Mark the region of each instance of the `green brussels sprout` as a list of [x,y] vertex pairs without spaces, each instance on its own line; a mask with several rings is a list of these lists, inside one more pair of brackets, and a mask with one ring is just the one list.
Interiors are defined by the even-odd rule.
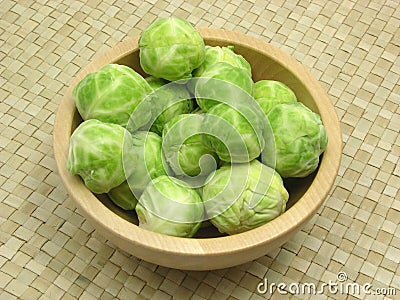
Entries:
[[261,153],[265,145],[264,132],[268,127],[267,121],[262,111],[257,111],[255,106],[247,106],[246,103],[231,106],[225,103],[221,103],[212,107],[205,115],[203,131],[209,133],[204,138],[206,144],[210,149],[214,150],[222,161],[236,163],[241,163],[248,162],[258,157]]
[[84,181],[86,186],[94,193],[106,193],[126,180],[131,174],[133,170],[129,165],[124,168],[123,155],[134,157],[133,144],[131,134],[123,127],[117,124],[106,123],[93,119],[83,122],[77,127],[71,136],[67,161],[67,169],[73,174],[80,175]]
[[192,97],[184,84],[170,83],[162,79],[151,76],[147,80],[150,85],[154,90],[151,101],[152,105],[152,109],[155,119],[151,125],[150,130],[160,135],[161,135],[165,124],[172,118],[178,115],[192,112],[194,109],[194,100],[190,98]]
[[133,166],[134,170],[127,180],[133,195],[138,199],[141,195],[149,182],[153,179],[162,175],[166,175],[169,171],[167,166],[164,166],[164,161],[162,153],[162,140],[160,136],[153,132],[139,131],[132,134],[134,156],[124,155],[124,166]]
[[168,235],[180,237],[191,237],[197,232],[200,227],[204,217],[204,207],[201,198],[197,192],[184,182],[173,177],[162,175],[151,181],[146,188],[139,200],[136,209],[139,221],[139,227],[152,231]]
[[183,19],[174,17],[168,17],[159,19],[152,23],[142,32],[138,42],[139,50],[140,65],[145,72],[150,75],[172,81],[191,78],[192,71],[197,68],[203,63],[205,54],[205,46],[203,38],[197,30],[187,21]]
[[195,176],[199,175],[206,176],[216,168],[216,164],[217,156],[214,151],[207,147],[204,142],[204,133],[202,133],[202,128],[205,116],[204,114],[184,114],[176,116],[165,125],[162,137],[163,137],[163,141],[162,150],[166,160],[174,173],[178,176],[184,175],[189,176]]
[[124,168],[134,167],[134,170],[129,178],[118,186],[112,189],[108,193],[108,195],[115,204],[125,210],[133,210],[137,204],[137,200],[141,195],[147,184],[153,179],[161,175],[167,174],[167,170],[164,168],[163,159],[161,151],[161,145],[162,141],[160,136],[152,132],[138,131],[132,134],[133,148],[133,156],[128,154],[124,155]]
[[125,210],[131,210],[135,209],[137,202],[138,202],[136,197],[135,196],[132,192],[127,180],[122,183],[116,187],[111,189],[107,194],[114,204]]
[[261,163],[257,160],[253,160],[252,162],[243,164],[224,165],[209,176],[206,184],[203,188],[203,198],[206,214],[210,219],[210,222],[222,233],[226,233],[231,235],[243,232],[260,226],[272,220],[280,215],[285,211],[287,202],[289,195],[283,184],[282,179],[278,173],[271,168]]
[[153,90],[156,90],[164,85],[168,84],[170,81],[160,78],[159,78],[152,76],[147,76],[149,77],[145,77],[146,82],[148,83]]
[[250,77],[252,74],[251,67],[248,61],[241,56],[242,55],[234,53],[234,46],[228,46],[224,47],[216,46],[211,46],[205,45],[205,58],[203,64],[198,68],[193,71],[193,76],[200,77],[204,71],[213,65],[219,62],[224,62],[236,67],[244,69]]
[[[197,81],[195,84],[195,92],[196,102],[203,112],[207,112],[212,107],[227,98],[236,99],[238,98],[238,87],[250,95],[253,93],[253,81],[247,70],[233,66],[225,62],[219,62],[209,66],[209,67],[203,71],[200,78],[192,79],[192,81]],[[221,84],[222,80],[229,84]]]
[[[108,123],[114,123],[126,127],[132,113],[139,104],[145,99],[148,94],[152,93],[152,89],[142,76],[127,66],[115,64],[110,64],[103,67],[96,72],[90,73],[82,80],[77,84],[73,90],[72,95],[79,113],[84,120],[95,119]],[[142,116],[144,123],[150,118],[150,113]]]
[[321,120],[320,116],[312,111],[300,102],[295,102],[288,104],[278,104],[269,112],[268,117],[275,139],[275,148],[266,147],[261,155],[263,163],[272,167],[276,159],[276,169],[282,177],[304,177],[315,171],[319,163],[319,157],[326,148],[328,139],[325,128]]
[[[251,78],[252,72],[250,64],[240,55],[234,52],[234,46],[221,47],[219,46],[213,46],[205,45],[205,58],[203,64],[201,64],[199,68],[195,69],[192,74],[195,77],[201,77],[205,70],[206,70],[215,64],[219,62],[224,62],[229,64],[235,67],[244,69]],[[195,81],[191,81],[188,85],[189,90],[193,95],[195,92]]]
[[261,80],[254,83],[253,97],[259,104],[265,113],[268,114],[271,108],[278,104],[285,103],[296,102],[297,100],[296,96],[292,90],[282,82],[271,80]]

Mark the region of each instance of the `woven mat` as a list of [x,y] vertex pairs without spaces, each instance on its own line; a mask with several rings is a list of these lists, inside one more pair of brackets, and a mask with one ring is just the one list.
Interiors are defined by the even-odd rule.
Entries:
[[[224,0],[164,1],[148,0],[144,2],[116,0],[60,1],[16,1],[2,0],[0,6],[0,299],[47,299],[168,299],[174,297],[181,299],[265,299],[272,295],[261,290],[265,277],[270,282],[287,284],[320,284],[338,281],[339,275],[346,276],[346,282],[371,285],[373,292],[385,294],[387,299],[400,298],[400,160],[400,83],[400,3],[394,0],[380,1],[308,1],[260,0],[252,1]],[[338,178],[325,204],[307,226],[281,248],[255,261],[229,269],[207,272],[187,272],[160,267],[140,260],[118,249],[100,235],[81,215],[68,195],[56,172],[52,149],[52,128],[57,107],[72,77],[96,55],[124,40],[137,35],[156,18],[172,15],[183,17],[197,26],[229,29],[258,37],[280,48],[302,62],[323,85],[335,106],[341,122],[344,143],[343,158]],[[325,291],[325,295],[293,293],[292,299],[362,299],[366,294]],[[277,298],[288,299],[280,290],[274,289],[271,294]],[[369,299],[384,299],[380,294]]]

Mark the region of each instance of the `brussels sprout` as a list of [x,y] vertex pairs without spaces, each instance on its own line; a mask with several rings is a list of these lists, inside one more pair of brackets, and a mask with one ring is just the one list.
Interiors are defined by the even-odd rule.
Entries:
[[187,21],[183,19],[174,17],[160,18],[148,26],[142,33],[139,39],[139,50],[140,64],[145,72],[150,75],[172,81],[183,79],[192,78],[191,72],[201,65],[204,60],[205,50],[204,40],[198,31]]
[[230,235],[240,233],[260,226],[270,221],[280,215],[285,211],[287,202],[289,195],[283,184],[282,179],[278,173],[271,168],[255,160],[245,164],[239,164],[225,165],[211,174],[206,184],[203,188],[203,200],[207,216],[209,217],[211,222],[219,231]]
[[196,176],[202,173],[202,176],[206,176],[216,168],[216,163],[217,155],[204,144],[204,133],[201,133],[205,115],[203,114],[183,114],[173,118],[165,125],[163,133],[163,143],[162,148],[165,158],[172,170],[177,175]]
[[184,84],[170,83],[164,80],[150,76],[147,80],[150,85],[154,90],[151,101],[152,105],[152,110],[155,119],[151,125],[150,130],[160,135],[161,136],[164,125],[172,118],[178,115],[192,112],[194,109],[194,100],[190,98],[192,97]]
[[264,132],[268,126],[266,119],[262,111],[258,112],[255,106],[247,106],[246,103],[238,104],[234,107],[224,103],[220,103],[209,110],[205,115],[205,119],[203,123],[203,131],[209,133],[204,138],[206,145],[215,151],[221,160],[227,162],[239,163],[248,162],[258,157],[263,149],[265,144],[264,136]]
[[133,210],[137,204],[137,200],[141,195],[147,184],[153,179],[161,175],[167,174],[167,170],[165,170],[161,150],[161,137],[152,132],[138,131],[132,134],[133,146],[133,156],[124,153],[124,167],[129,168],[134,168],[134,170],[129,178],[121,184],[108,192],[108,195],[115,204],[125,210]]
[[132,210],[136,207],[137,201],[138,203],[137,198],[133,194],[127,181],[125,181],[118,186],[112,189],[108,192],[108,195],[112,202],[121,208],[125,210]]
[[[254,84],[251,77],[245,69],[236,67],[224,62],[219,62],[210,66],[201,74],[201,78],[191,79],[198,82],[195,85],[195,95],[197,103],[203,112],[207,112],[211,107],[228,98],[233,99],[238,99],[238,92],[239,88],[250,95],[253,93],[253,86]],[[223,84],[224,81],[230,84]]]
[[268,114],[272,107],[278,104],[285,103],[296,102],[297,100],[296,96],[292,90],[282,82],[271,80],[261,80],[254,83],[254,87],[253,96],[255,100],[259,103],[265,114]]
[[[213,46],[205,45],[205,58],[203,64],[201,64],[199,68],[195,69],[192,74],[195,77],[202,77],[203,72],[215,64],[219,62],[224,62],[229,64],[235,67],[244,69],[248,74],[251,78],[252,73],[250,64],[240,55],[234,52],[234,46],[221,47],[219,46]],[[193,81],[188,84],[189,91],[193,94],[195,93],[195,85]]]
[[123,158],[123,154],[132,157],[136,156],[134,155],[132,137],[128,131],[120,125],[108,123],[105,123],[94,119],[85,121],[78,126],[71,136],[67,162],[67,168],[71,173],[80,175],[89,189],[95,193],[107,193],[111,189],[121,184],[133,172],[132,167],[128,166],[124,167]]
[[[132,113],[140,102],[144,100],[146,96],[152,92],[152,89],[142,76],[129,67],[116,64],[110,64],[103,67],[97,72],[90,73],[76,85],[72,92],[72,96],[76,104],[77,109],[84,120],[95,119],[108,123],[114,123],[126,127]],[[144,124],[151,117],[150,113],[142,116]]]
[[221,47],[219,46],[211,46],[205,45],[205,58],[203,64],[198,68],[193,71],[193,76],[197,77],[202,76],[203,72],[213,65],[219,62],[224,62],[236,67],[244,69],[250,77],[252,74],[251,67],[248,61],[241,56],[242,55],[234,53],[234,46]]
[[197,192],[184,182],[173,177],[162,175],[151,181],[146,188],[139,200],[136,209],[139,221],[139,227],[152,231],[168,235],[180,237],[191,237],[197,232],[201,225],[204,215],[204,207],[201,198]]
[[148,83],[153,90],[156,90],[164,85],[168,84],[170,81],[160,78],[159,78],[152,76],[147,76],[149,77],[145,77],[146,82]]
[[327,137],[326,132],[319,115],[313,112],[300,102],[294,102],[289,104],[278,104],[269,112],[268,117],[275,139],[275,143],[276,147],[274,149],[266,147],[262,154],[262,161],[267,165],[273,165],[276,157],[276,169],[282,177],[304,177],[315,171],[319,163],[319,157],[323,152],[327,145]]
[[141,195],[149,182],[153,179],[168,173],[167,167],[164,167],[162,152],[162,140],[160,136],[153,132],[138,131],[132,134],[134,156],[131,157],[127,155],[124,156],[124,166],[133,166],[134,170],[127,181],[134,196],[138,199]]

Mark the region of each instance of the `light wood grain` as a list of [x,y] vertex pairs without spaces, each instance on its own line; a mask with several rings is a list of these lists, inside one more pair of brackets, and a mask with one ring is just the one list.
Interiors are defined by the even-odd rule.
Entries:
[[316,212],[323,202],[330,190],[338,173],[341,157],[342,147],[340,127],[335,110],[327,94],[306,68],[293,58],[267,43],[255,38],[234,32],[223,30],[198,28],[208,45],[235,45],[235,52],[242,54],[251,63],[254,80],[265,79],[273,79],[282,81],[292,88],[301,102],[320,114],[327,131],[329,141],[318,171],[313,177],[303,181],[303,185],[295,187],[296,192],[291,194],[290,207],[283,215],[260,227],[238,235],[219,237],[186,239],[167,236],[143,230],[127,219],[118,215],[88,190],[78,176],[73,176],[66,168],[66,164],[70,135],[76,126],[77,114],[71,95],[72,87],[87,74],[97,70],[104,65],[111,63],[120,63],[128,65],[141,72],[138,63],[138,55],[137,38],[123,42],[96,58],[77,75],[67,91],[58,109],[55,121],[53,145],[55,158],[59,173],[69,193],[82,213],[100,233],[122,249],[142,259],[157,264],[178,269],[205,270],[222,268],[240,264],[257,258],[280,246],[291,238]]

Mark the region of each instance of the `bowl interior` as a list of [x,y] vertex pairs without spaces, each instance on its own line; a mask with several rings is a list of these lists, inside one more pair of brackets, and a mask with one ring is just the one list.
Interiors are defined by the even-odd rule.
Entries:
[[[236,53],[240,54],[251,64],[254,83],[255,82],[262,79],[267,79],[281,81],[291,88],[295,93],[298,100],[315,112],[319,113],[317,104],[304,83],[287,68],[283,64],[278,62],[266,53],[251,48],[238,42],[209,39],[205,38],[205,44],[212,46],[224,46],[233,45]],[[304,194],[311,185],[318,171],[317,170],[305,178],[297,179],[284,179],[284,184],[288,191],[290,196],[287,205],[287,210],[295,204]],[[134,211],[125,211],[121,209],[112,202],[106,194],[95,195],[104,205],[116,214],[124,219],[137,225],[138,221],[137,217]],[[114,63],[125,65],[132,68],[143,76],[147,76],[140,66],[139,59],[139,51],[136,47],[134,50],[114,61]],[[209,238],[223,236],[213,227],[206,222],[198,232],[195,237],[202,238]],[[82,122],[82,120],[77,110],[75,109],[71,132]],[[323,160],[323,154],[320,159]]]

